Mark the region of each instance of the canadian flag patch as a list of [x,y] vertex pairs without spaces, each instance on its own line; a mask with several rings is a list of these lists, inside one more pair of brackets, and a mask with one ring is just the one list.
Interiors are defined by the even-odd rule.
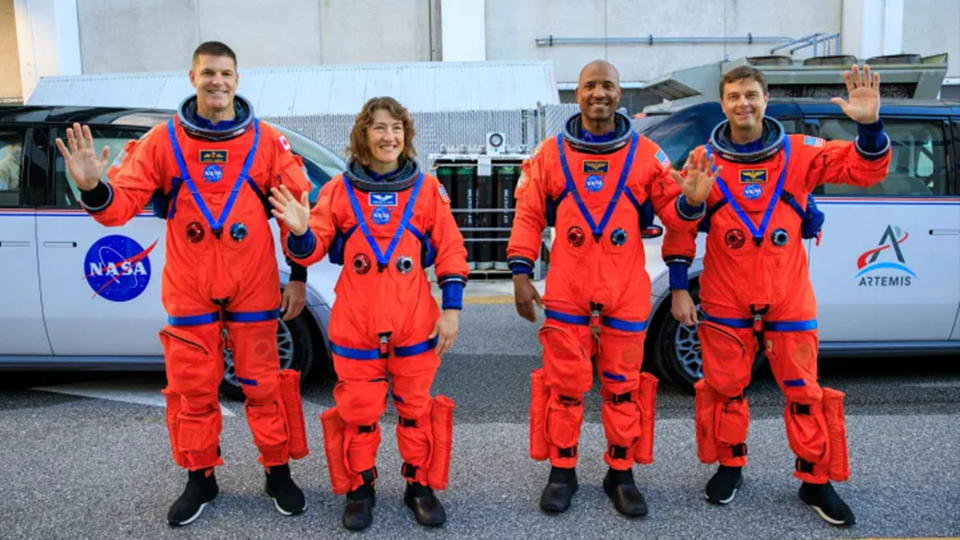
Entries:
[[281,148],[285,151],[289,151],[291,150],[291,146],[289,142],[284,135],[280,135],[277,140]]

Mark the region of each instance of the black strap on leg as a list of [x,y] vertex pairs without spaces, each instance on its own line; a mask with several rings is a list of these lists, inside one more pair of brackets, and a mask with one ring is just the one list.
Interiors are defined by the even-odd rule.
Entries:
[[415,479],[419,468],[417,466],[404,462],[401,467],[401,474],[404,478]]
[[614,459],[625,459],[627,456],[627,447],[614,445],[610,445],[608,452],[609,456]]
[[377,425],[376,423],[368,425],[357,425],[357,432],[361,434],[366,433],[372,433],[376,431]]
[[627,392],[610,396],[610,401],[614,404],[618,404],[632,401],[632,392]]
[[558,448],[558,456],[562,458],[565,457],[577,457],[577,445],[565,448]]
[[580,398],[568,396],[560,395],[558,398],[561,404],[569,406],[578,406],[582,404],[582,400]]
[[739,443],[731,447],[731,456],[736,458],[737,457],[743,457],[747,455],[747,447],[745,443]]
[[806,461],[800,458],[796,458],[796,470],[802,473],[813,474],[814,472],[814,463]]
[[795,415],[811,415],[811,404],[804,404],[792,402],[790,404],[790,412]]
[[399,425],[402,427],[416,427],[418,422],[414,419],[399,416]]
[[373,467],[360,473],[362,481],[366,485],[372,485],[378,476],[376,467]]

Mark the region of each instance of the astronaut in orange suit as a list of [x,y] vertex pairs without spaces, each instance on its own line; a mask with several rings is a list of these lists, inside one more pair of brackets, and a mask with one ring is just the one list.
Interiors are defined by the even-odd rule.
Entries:
[[[369,100],[358,115],[351,133],[349,170],[324,185],[311,212],[306,197],[299,202],[284,190],[273,190],[274,214],[290,227],[287,248],[296,261],[307,266],[329,253],[330,261],[344,265],[335,289],[337,298],[332,308],[329,330],[334,366],[339,380],[333,392],[336,405],[321,416],[333,493],[348,495],[342,522],[346,529],[359,530],[371,524],[374,501],[375,459],[381,436],[379,418],[385,410],[389,386],[399,417],[396,430],[398,448],[404,461],[401,472],[407,483],[404,499],[421,525],[438,526],[445,522],[445,511],[433,491],[446,488],[451,447],[453,402],[445,396],[430,397],[430,388],[442,355],[454,343],[468,270],[464,242],[452,216],[449,197],[435,177],[423,173],[414,160],[413,123],[407,110],[393,98],[381,97]],[[425,269],[433,264],[442,293],[442,314],[433,297]]]
[[[645,331],[650,309],[650,280],[646,272],[642,232],[655,212],[667,227],[695,230],[712,177],[705,164],[697,178],[682,178],[672,169],[665,153],[654,143],[634,132],[629,118],[614,111],[622,94],[617,71],[610,63],[597,60],[586,65],[581,72],[576,93],[581,112],[570,118],[559,135],[543,142],[522,167],[523,174],[516,190],[516,214],[506,255],[514,276],[516,307],[521,316],[535,323],[534,303],[546,306],[546,321],[539,333],[543,351],[543,367],[533,372],[530,417],[530,456],[537,460],[549,459],[553,467],[539,503],[545,512],[565,512],[578,485],[575,472],[584,395],[592,386],[592,359],[596,362],[603,397],[602,418],[608,444],[604,459],[610,468],[602,485],[618,511],[629,516],[645,516],[648,508],[632,477],[632,463],[652,463],[654,409],[657,378],[641,371]],[[557,234],[551,250],[543,302],[530,282],[544,227],[555,226]],[[696,249],[667,241],[663,246],[663,259],[688,266]]]
[[[700,228],[709,231],[703,272],[700,278],[703,318],[697,329],[702,346],[704,378],[695,385],[698,453],[702,462],[721,464],[706,486],[706,499],[717,504],[729,504],[741,484],[747,451],[746,440],[749,415],[745,393],[758,343],[762,343],[777,382],[787,399],[784,416],[789,447],[797,455],[795,476],[802,481],[799,497],[832,525],[852,525],[856,518],[827,480],[846,481],[849,475],[841,392],[819,386],[817,378],[817,339],[816,307],[802,239],[814,237],[823,219],[808,196],[821,183],[847,183],[865,188],[883,180],[887,173],[890,145],[879,120],[879,77],[864,66],[862,77],[857,65],[844,74],[850,99],[833,98],[847,116],[858,123],[859,136],[855,142],[825,141],[817,137],[787,134],[776,120],[763,116],[769,96],[763,73],[746,65],[726,73],[720,84],[721,104],[727,119],[714,129],[707,145],[693,151],[694,160],[713,155],[721,172],[707,200],[708,210]],[[693,326],[697,316],[692,299],[685,290],[674,290],[672,311],[679,321]],[[694,247],[695,234],[685,231],[678,235],[687,249]]]
[[276,343],[277,319],[281,302],[274,243],[269,224],[267,190],[281,184],[298,196],[311,190],[301,162],[280,132],[256,119],[250,103],[235,94],[238,79],[235,53],[221,42],[205,42],[196,49],[190,76],[197,93],[183,102],[175,118],[155,127],[138,141],[130,141],[100,181],[110,149],[96,156],[89,127],[76,125],[67,129],[67,144],[57,140],[68,169],[81,192],[83,206],[100,224],[119,227],[141,212],[145,204],[154,196],[154,209],[167,219],[166,256],[162,282],[162,299],[170,321],[159,334],[165,351],[167,419],[175,463],[189,470],[187,486],[168,512],[168,522],[175,527],[192,522],[218,493],[213,467],[223,464],[220,454],[221,415],[217,395],[223,374],[222,329],[227,327],[237,375],[246,397],[246,416],[266,474],[266,490],[282,515],[298,514],[306,508],[303,494],[290,477],[289,459],[305,457],[307,450],[297,372],[280,370]]

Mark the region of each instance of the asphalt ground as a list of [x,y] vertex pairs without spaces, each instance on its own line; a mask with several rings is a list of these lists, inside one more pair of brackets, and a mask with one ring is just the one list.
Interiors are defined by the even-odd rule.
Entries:
[[[536,326],[518,318],[510,304],[470,303],[461,318],[461,334],[437,375],[433,390],[457,401],[450,488],[441,495],[449,520],[441,530],[419,528],[402,502],[403,484],[393,428],[396,416],[391,408],[384,417],[374,524],[358,536],[395,538],[415,536],[463,538],[620,538],[639,535],[663,538],[835,538],[960,536],[960,358],[829,359],[821,361],[821,383],[844,391],[853,480],[836,488],[857,514],[857,524],[848,530],[830,527],[799,501],[782,419],[783,399],[768,373],[758,378],[748,390],[751,408],[750,457],[743,486],[732,504],[719,508],[704,501],[702,487],[714,469],[696,461],[692,396],[665,385],[659,389],[654,465],[634,467],[634,473],[650,507],[650,516],[635,521],[617,515],[601,489],[604,444],[596,389],[588,395],[578,471],[581,486],[568,513],[553,517],[541,513],[536,503],[550,467],[526,457],[529,372],[540,365]],[[274,538],[351,536],[339,526],[344,498],[331,495],[318,414],[332,403],[330,382],[311,380],[303,393],[311,455],[291,466],[310,506],[302,516],[282,517],[263,493],[263,477],[240,402],[224,400],[223,452],[226,465],[216,471],[221,492],[196,523],[176,530],[165,525],[166,509],[182,489],[186,476],[171,460],[159,390],[165,383],[162,373],[106,373],[32,372],[0,375],[0,538]],[[111,398],[80,397],[77,392]]]

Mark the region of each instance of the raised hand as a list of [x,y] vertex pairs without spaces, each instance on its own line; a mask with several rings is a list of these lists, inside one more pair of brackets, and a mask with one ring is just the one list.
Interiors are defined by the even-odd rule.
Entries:
[[538,292],[532,283],[529,276],[525,274],[518,274],[513,276],[514,284],[515,306],[519,315],[525,319],[535,323],[537,319],[536,313],[534,309],[534,304],[538,305],[540,308],[544,308],[543,303]]
[[67,171],[80,191],[88,191],[95,188],[109,163],[110,150],[108,146],[103,147],[99,158],[94,149],[94,143],[91,131],[87,125],[82,126],[78,123],[74,123],[72,127],[66,128],[67,141],[66,146],[60,138],[56,138],[55,142],[64,159]]
[[684,166],[685,176],[672,168],[669,173],[678,184],[689,205],[698,206],[708,197],[716,178],[722,170],[722,166],[718,167],[715,164],[715,158],[712,154],[708,160],[702,153],[692,153],[688,158]]
[[293,234],[299,236],[305,234],[308,228],[310,210],[309,199],[309,193],[304,191],[299,202],[296,199],[290,192],[286,186],[280,184],[279,188],[271,188],[271,195],[268,199],[274,208],[271,211],[274,217],[283,222]]
[[847,116],[856,122],[862,124],[872,124],[879,119],[880,96],[879,89],[879,74],[871,72],[869,65],[864,65],[862,75],[858,65],[854,64],[850,70],[844,72],[844,79],[847,90],[848,100],[836,96],[830,100],[840,107]]

